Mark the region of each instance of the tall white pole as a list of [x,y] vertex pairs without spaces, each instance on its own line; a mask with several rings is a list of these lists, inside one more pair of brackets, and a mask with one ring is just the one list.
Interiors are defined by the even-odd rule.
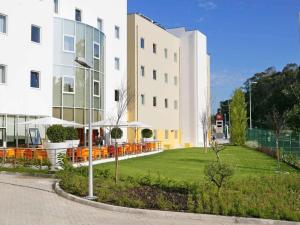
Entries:
[[250,129],[252,129],[252,89],[251,85],[252,87],[252,83],[253,82],[249,81],[249,87],[250,91],[249,89],[250,94],[249,92],[250,97],[249,95],[250,101],[249,105],[250,109],[249,108],[250,111]]
[[88,176],[89,182],[89,193],[88,198],[92,199],[94,198],[93,191],[93,165],[92,142],[92,79],[91,68],[88,69],[89,73],[89,77],[90,81],[89,88],[89,178]]

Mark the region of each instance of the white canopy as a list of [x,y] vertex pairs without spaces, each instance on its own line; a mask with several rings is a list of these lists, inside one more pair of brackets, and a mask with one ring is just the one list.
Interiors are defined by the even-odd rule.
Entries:
[[[117,122],[118,121],[112,120],[106,119],[108,120],[104,120],[96,122],[91,125],[94,127],[115,127]],[[118,126],[119,127],[127,127],[128,125],[128,123],[123,121],[119,121]]]
[[79,124],[76,124],[78,123],[63,120],[52,117],[44,117],[46,118],[42,118],[25,122],[22,122],[18,124],[21,125],[50,125],[55,125],[72,126],[83,126]]
[[152,126],[145,124],[141,122],[135,121],[131,122],[129,122],[127,127],[140,128],[151,128]]

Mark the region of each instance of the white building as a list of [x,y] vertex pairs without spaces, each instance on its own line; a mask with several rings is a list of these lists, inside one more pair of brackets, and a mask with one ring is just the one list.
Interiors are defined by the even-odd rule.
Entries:
[[208,115],[208,119],[210,116],[210,58],[207,52],[207,39],[205,35],[198,31],[186,31],[185,28],[176,28],[174,29],[168,29],[169,32],[180,38],[181,42],[180,62],[181,66],[180,83],[180,100],[181,104],[180,109],[180,124],[182,132],[182,144],[190,143],[194,146],[203,146],[204,144],[203,128],[201,120],[203,113]]
[[24,143],[26,139],[25,126],[18,126],[18,123],[38,117],[54,116],[83,124],[87,122],[88,96],[89,91],[87,87],[88,72],[73,61],[77,55],[83,57],[93,66],[93,98],[94,120],[100,120],[115,109],[115,93],[122,81],[126,84],[127,62],[127,0],[119,0],[101,1],[95,0],[0,0],[0,147],[6,145],[11,146]]

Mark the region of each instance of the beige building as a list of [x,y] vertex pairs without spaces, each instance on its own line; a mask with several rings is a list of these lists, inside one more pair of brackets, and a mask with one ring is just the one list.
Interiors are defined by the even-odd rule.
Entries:
[[[128,77],[127,79],[129,92],[134,93],[134,99],[128,107],[128,120],[141,122],[151,125],[154,132],[154,138],[162,142],[164,148],[173,148],[181,145],[180,114],[180,67],[180,39],[173,35],[157,24],[144,16],[137,14],[132,14],[128,16]],[[135,137],[135,132],[129,130],[128,139],[132,141]]]

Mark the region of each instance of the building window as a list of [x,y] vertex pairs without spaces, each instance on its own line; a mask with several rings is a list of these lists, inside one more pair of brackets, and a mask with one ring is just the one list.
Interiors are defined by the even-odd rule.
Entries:
[[178,139],[178,132],[179,131],[175,130],[174,137],[174,139]]
[[157,46],[154,42],[153,47],[153,53],[156,54],[157,52]]
[[36,71],[31,71],[30,82],[30,87],[33,88],[40,88],[40,73]]
[[141,94],[141,104],[144,105],[145,105],[145,95],[143,94]]
[[174,102],[174,109],[177,110],[178,108],[178,101],[176,99]]
[[103,20],[99,18],[97,20],[97,26],[98,30],[103,31]]
[[75,78],[73,77],[65,76],[63,79],[63,92],[69,94],[74,94],[75,92]]
[[94,42],[94,58],[95,58],[99,59],[100,57],[100,45],[99,44]]
[[168,83],[168,74],[166,72],[164,75],[165,83]]
[[75,20],[79,22],[83,21],[82,20],[82,13],[80,9],[75,9]]
[[100,97],[100,82],[98,81],[94,81],[94,87],[93,85],[94,90],[93,93],[94,91],[94,96],[99,97]]
[[120,97],[119,94],[120,96],[120,91],[119,90],[115,90],[115,101],[118,102]]
[[145,74],[145,67],[143,66],[141,66],[141,72],[140,70],[141,76],[143,76],[144,78]]
[[116,26],[115,27],[115,37],[116,39],[120,39],[120,27]]
[[0,14],[0,33],[7,33],[7,16],[2,14]]
[[5,84],[6,82],[6,66],[4,65],[0,65],[0,84]]
[[174,78],[174,85],[176,85],[177,87],[178,81],[178,77],[176,75]]
[[116,70],[120,70],[120,59],[116,57],[115,60],[115,68]]
[[168,108],[168,99],[166,97],[165,102],[165,108]]
[[145,40],[146,39],[142,38],[140,40],[140,45],[143,50],[145,47]]
[[165,58],[168,58],[168,49],[166,48],[165,47],[164,52]]
[[178,61],[178,57],[177,53],[174,53],[174,62],[177,62]]
[[75,40],[74,36],[66,35],[64,35],[64,44],[63,48],[65,52],[70,52],[74,53],[75,51]]
[[157,97],[153,97],[153,106],[156,107],[157,105]]
[[157,80],[157,71],[155,70],[153,70],[153,80]]
[[167,130],[165,130],[165,139],[169,139],[169,131]]
[[59,12],[59,0],[54,0],[54,13],[58,14]]
[[31,25],[31,41],[36,43],[40,43],[41,42],[40,33],[40,27],[33,25]]

